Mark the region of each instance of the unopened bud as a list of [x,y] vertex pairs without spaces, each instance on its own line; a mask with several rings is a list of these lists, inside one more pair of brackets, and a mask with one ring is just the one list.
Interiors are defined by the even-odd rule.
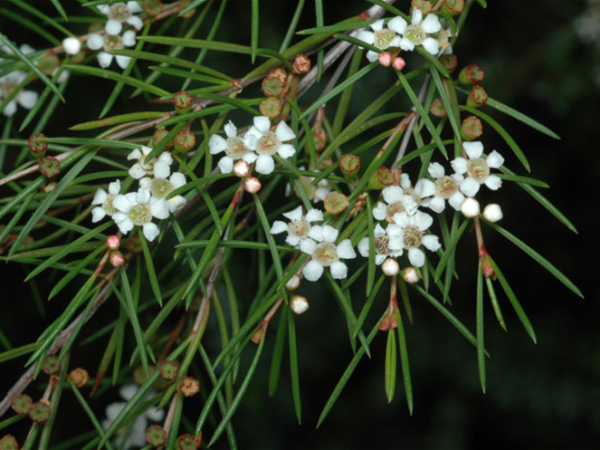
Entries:
[[175,152],[182,153],[187,153],[195,147],[196,141],[195,134],[188,130],[184,130],[177,133],[174,140],[174,148]]
[[282,67],[278,67],[278,68],[273,69],[269,72],[268,77],[272,77],[277,78],[280,80],[282,86],[283,86],[288,76],[287,72]]
[[169,382],[173,381],[178,377],[179,373],[179,363],[174,361],[166,360],[160,364],[159,369],[159,373],[161,378],[165,381]]
[[488,95],[482,86],[476,85],[471,90],[469,95],[467,99],[467,106],[475,108],[485,105],[488,99]]
[[477,139],[481,137],[482,133],[482,122],[478,117],[474,116],[469,116],[463,120],[460,131],[461,137],[466,141],[472,141]]
[[11,406],[14,411],[18,414],[27,414],[33,403],[31,397],[25,394],[20,394],[12,401]]
[[456,15],[460,13],[464,10],[465,6],[464,0],[445,0],[443,5],[442,7],[442,11],[451,15]]
[[482,267],[482,272],[485,278],[489,278],[496,279],[496,274],[492,264],[492,259],[484,248],[480,251],[480,255]]
[[382,269],[383,273],[387,276],[395,276],[399,273],[400,267],[398,263],[395,259],[391,258],[387,258],[382,264]]
[[125,261],[124,257],[122,253],[118,251],[113,251],[110,255],[110,262],[114,267],[118,267],[122,265]]
[[478,201],[474,198],[468,197],[461,203],[460,210],[465,217],[469,218],[473,218],[479,216],[480,212],[480,206]]
[[14,436],[10,435],[6,435],[0,439],[0,450],[19,450],[19,446],[18,442]]
[[234,164],[233,171],[235,175],[241,178],[243,178],[247,176],[250,172],[250,166],[247,162],[243,160],[239,160]]
[[304,313],[305,312],[309,309],[309,304],[306,298],[302,296],[296,295],[295,294],[290,301],[290,307],[294,313],[299,315]]
[[177,443],[176,450],[195,450],[199,448],[201,443],[202,437],[202,433],[199,434],[198,438],[196,438],[192,435],[188,433],[181,436],[177,439]]
[[393,57],[391,53],[388,52],[384,52],[379,54],[379,64],[385,67],[389,67],[391,65]]
[[163,6],[162,2],[159,0],[143,0],[142,5],[144,10],[148,15],[152,16],[156,16],[162,12]]
[[458,65],[458,60],[455,54],[447,54],[445,55],[440,56],[439,61],[448,72],[451,73],[456,70],[456,69]]
[[292,291],[298,288],[300,284],[300,277],[294,274],[288,281],[285,286],[287,290]]
[[331,214],[339,214],[347,208],[349,204],[349,198],[342,193],[335,191],[329,193],[326,197],[324,201],[324,207],[327,212]]
[[34,158],[41,158],[45,153],[48,147],[48,142],[40,142],[38,138],[46,138],[46,135],[39,133],[41,134],[36,134],[30,137],[28,143],[29,148],[30,152]]
[[39,162],[39,169],[42,174],[48,178],[52,178],[56,176],[60,173],[60,162],[57,158],[50,156],[43,156]]
[[402,279],[408,284],[413,284],[417,283],[420,279],[420,276],[418,272],[414,267],[411,266],[404,269],[403,268],[402,275]]
[[30,407],[28,413],[30,418],[35,422],[42,423],[49,419],[51,413],[51,409],[49,405],[42,401],[35,403]]
[[263,116],[268,116],[271,120],[280,115],[282,108],[281,101],[277,97],[271,96],[262,101],[259,106],[260,111]]
[[432,103],[431,108],[430,106],[430,111],[433,116],[441,118],[447,116],[447,113],[442,101],[440,98],[436,98]]
[[[169,133],[169,131],[165,128],[159,128],[157,129],[156,129],[153,135],[152,141],[154,146],[157,146]],[[163,148],[165,149],[169,149],[173,148],[173,141],[169,141]]]
[[339,164],[340,168],[344,173],[349,174],[354,174],[360,169],[361,165],[361,160],[359,156],[351,154],[345,154],[340,157]]
[[162,447],[166,442],[168,437],[167,433],[161,426],[157,425],[153,425],[147,428],[145,433],[146,441],[152,446],[156,448]]
[[313,138],[315,149],[316,152],[320,152],[323,151],[326,145],[326,137],[324,132],[320,131],[315,131],[313,134]]
[[463,69],[460,73],[458,78],[460,83],[467,85],[472,84],[477,84],[481,83],[485,79],[485,75],[483,71],[480,67],[475,64],[470,64]]
[[90,379],[89,373],[85,369],[81,368],[76,368],[67,375],[67,376],[73,383],[76,387],[81,388],[87,385]]
[[503,213],[500,205],[492,203],[494,204],[489,204],[484,208],[483,215],[486,220],[493,223],[497,222],[503,218]]
[[188,93],[184,91],[180,91],[175,93],[173,97],[173,105],[175,109],[178,114],[184,114],[190,111],[192,107],[193,103],[193,97]]
[[254,177],[250,177],[245,180],[244,185],[245,190],[249,193],[254,194],[258,192],[261,188],[261,184],[258,178]]
[[187,398],[192,397],[199,393],[200,389],[200,384],[199,380],[195,378],[190,376],[185,376],[180,382],[178,386],[178,392],[183,396]]
[[300,53],[295,57],[293,65],[293,69],[296,74],[305,74],[310,70],[311,66],[311,61],[304,53]]
[[115,235],[111,235],[107,237],[106,243],[107,247],[111,250],[117,250],[120,246],[121,241],[119,237]]
[[392,65],[395,70],[400,71],[406,66],[406,64],[405,60],[401,57],[398,56],[394,58]]
[[81,48],[81,42],[78,38],[74,37],[68,37],[63,40],[62,44],[66,54],[71,55],[75,55],[79,53]]

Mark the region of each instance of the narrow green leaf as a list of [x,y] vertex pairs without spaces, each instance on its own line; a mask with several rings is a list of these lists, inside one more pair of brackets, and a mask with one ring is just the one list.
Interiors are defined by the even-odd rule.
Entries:
[[305,0],[299,0],[291,22],[285,37],[281,44],[279,52],[282,53],[288,48],[298,23],[304,6]]
[[456,248],[457,244],[462,236],[467,226],[470,222],[467,220],[465,220],[457,232],[453,234],[452,238],[448,244],[444,253],[436,269],[434,276],[434,281],[439,280],[450,259],[455,253]]
[[482,265],[480,260],[478,267],[477,283],[476,304],[476,325],[477,347],[477,351],[478,369],[480,382],[483,393],[485,394],[486,390],[486,373],[485,364],[484,329],[483,298],[483,282]]
[[251,25],[251,60],[253,64],[255,62],[257,47],[258,49],[259,24],[259,0],[252,0]]
[[290,313],[290,308],[284,308],[281,315],[277,332],[269,376],[268,389],[269,396],[273,396],[276,391],[278,383],[280,372],[288,323],[288,319],[287,317]]
[[[139,322],[137,309],[134,302],[130,284],[124,266],[120,267],[121,282],[123,289],[124,299],[123,303],[126,308],[134,333],[137,344],[137,349],[140,355],[140,359],[146,376],[149,376],[149,368],[147,351],[143,336],[144,335]],[[119,297],[119,292],[115,289],[115,294]]]
[[496,175],[503,180],[510,181],[527,184],[533,186],[544,188],[549,188],[550,186],[546,183],[540,180],[528,177],[523,176],[506,174],[502,173],[498,173],[494,175]]
[[397,359],[395,332],[391,327],[387,334],[387,338],[385,362],[385,368],[384,372],[385,378],[385,392],[388,403],[391,403],[394,397],[396,381]]
[[405,395],[410,415],[413,416],[414,406],[414,397],[413,393],[408,352],[404,328],[401,314],[399,308],[395,308],[395,313],[398,326],[399,349],[400,349],[401,362],[405,391]]
[[[316,23],[317,27],[323,27],[324,23],[323,2],[322,0],[315,0]],[[322,48],[317,54],[317,82],[319,82],[321,78],[323,71],[324,51]]]
[[290,354],[290,368],[292,387],[293,401],[297,419],[299,424],[301,424],[302,408],[300,394],[300,388],[299,373],[297,349],[296,335],[294,318],[294,314],[288,313],[289,348]]
[[495,291],[493,284],[493,280],[487,276],[485,279],[488,290],[488,293],[497,319],[501,327],[506,331],[507,331],[506,325],[503,316]]
[[142,228],[138,228],[139,242],[140,240],[142,246],[146,269],[152,290],[160,306],[162,307],[163,300],[159,282],[157,278],[152,255],[147,242],[143,233]]
[[64,20],[68,22],[70,20],[69,19],[64,9],[60,3],[59,0],[51,0],[52,3],[59,13],[64,19]]

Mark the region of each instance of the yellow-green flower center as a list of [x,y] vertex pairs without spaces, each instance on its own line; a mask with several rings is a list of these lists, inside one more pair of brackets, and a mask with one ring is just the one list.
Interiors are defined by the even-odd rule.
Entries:
[[385,50],[389,47],[391,42],[396,36],[394,32],[386,28],[374,32],[374,46],[381,50]]
[[2,97],[7,98],[17,87],[19,83],[11,79],[7,79],[1,83],[0,86],[0,97]]
[[234,160],[238,160],[242,158],[247,151],[247,150],[242,139],[237,137],[227,139],[227,146],[225,150],[226,155]]
[[388,234],[375,238],[374,245],[377,254],[383,255],[387,255],[388,253],[389,238],[387,235]]
[[405,209],[401,202],[397,202],[387,206],[386,211],[386,219],[389,223],[393,223],[393,217],[396,213],[400,213],[405,211]]
[[311,227],[310,223],[303,218],[302,219],[294,220],[289,223],[288,229],[288,233],[291,235],[296,236],[300,238],[305,238],[308,234]]
[[112,36],[108,34],[104,36],[104,41],[103,43],[104,49],[107,53],[108,52],[112,50],[119,50],[124,48],[124,45],[121,37],[119,36]]
[[125,22],[131,15],[131,13],[127,7],[126,3],[117,3],[111,6],[108,14],[108,18],[112,20],[116,20],[120,22]]
[[458,191],[458,186],[456,182],[449,176],[444,176],[436,180],[435,185],[435,195],[443,198],[448,199]]
[[410,40],[413,44],[418,45],[422,44],[423,41],[427,38],[427,34],[424,31],[420,25],[416,25],[412,24],[407,27],[404,37]]
[[333,264],[338,261],[338,257],[337,248],[334,243],[324,242],[317,245],[316,249],[313,255],[313,259],[320,263],[322,266],[327,267]]
[[271,155],[275,154],[281,145],[281,142],[277,136],[274,132],[269,131],[262,136],[257,142],[256,153],[260,155]]
[[418,227],[413,225],[410,225],[404,228],[404,237],[403,241],[406,248],[418,248],[421,244],[421,240],[424,234]]
[[164,198],[173,190],[173,186],[168,180],[164,179],[153,179],[151,183],[151,192],[154,197],[160,199]]
[[478,158],[469,160],[468,165],[468,172],[471,177],[480,183],[483,183],[490,173],[490,169],[488,165],[484,159]]
[[118,211],[116,209],[113,205],[113,200],[115,199],[116,195],[112,194],[108,194],[106,199],[102,205],[101,208],[105,211],[106,215],[111,216]]
[[128,216],[136,226],[141,226],[151,221],[152,217],[150,209],[150,204],[145,203],[135,205],[131,208],[127,214]]

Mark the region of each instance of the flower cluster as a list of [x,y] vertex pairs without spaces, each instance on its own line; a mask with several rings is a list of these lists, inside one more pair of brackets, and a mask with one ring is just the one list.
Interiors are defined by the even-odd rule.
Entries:
[[98,65],[103,68],[109,67],[115,58],[117,63],[123,70],[127,67],[131,59],[130,57],[118,55],[115,57],[108,52],[112,50],[118,50],[128,47],[134,47],[136,40],[136,31],[139,31],[143,26],[143,20],[135,14],[143,11],[142,7],[138,1],[128,1],[96,6],[101,13],[106,15],[108,19],[104,27],[96,30],[88,35],[87,42],[88,47],[92,50],[103,50],[97,54]]
[[171,173],[172,157],[168,152],[163,152],[156,158],[152,158],[150,162],[146,162],[146,158],[151,152],[150,147],[142,146],[141,149],[135,149],[128,156],[128,160],[136,161],[129,171],[129,175],[134,179],[139,180],[139,188],[137,192],[121,194],[121,184],[118,180],[109,184],[107,193],[104,189],[98,189],[91,204],[98,205],[92,211],[92,221],[96,223],[107,216],[112,218],[121,232],[125,235],[136,226],[142,227],[143,233],[147,240],[152,241],[159,235],[159,227],[153,222],[153,217],[160,220],[168,218],[170,213],[174,213],[186,203],[185,197],[178,195],[168,199],[166,197],[174,190],[186,184],[185,176],[179,172]]
[[[38,93],[34,91],[22,89],[6,104],[2,111],[5,116],[9,117],[15,114],[17,110],[17,104],[24,108],[30,110],[35,106],[38,100]],[[6,99],[10,97],[23,81],[28,77],[26,71],[16,70],[0,77],[0,105]],[[30,54],[34,52],[33,48],[26,44],[20,46],[20,51],[24,54]],[[1,45],[0,50],[4,53],[8,55],[12,53],[9,48]],[[0,57],[0,62],[3,60]]]

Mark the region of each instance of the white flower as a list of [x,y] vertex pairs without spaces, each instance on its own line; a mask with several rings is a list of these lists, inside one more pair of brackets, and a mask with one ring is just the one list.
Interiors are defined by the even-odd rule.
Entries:
[[340,261],[340,259],[354,259],[356,254],[350,240],[346,239],[336,245],[335,243],[339,233],[336,229],[328,225],[320,226],[316,225],[311,228],[310,235],[311,239],[304,240],[301,244],[301,250],[306,253],[312,256],[311,260],[303,267],[303,275],[309,281],[317,281],[322,275],[324,271],[324,267],[330,267],[331,274],[334,279],[343,279],[347,277],[348,268],[346,264]]
[[[357,36],[358,39],[383,51],[391,47],[400,47],[401,38],[396,33],[394,29],[390,26],[395,19],[393,19],[388,23],[388,27],[384,27],[384,20],[380,19],[369,26],[373,31],[362,30]],[[369,50],[366,55],[369,61],[372,62],[377,61],[379,54],[373,51]]]
[[406,194],[403,188],[399,186],[389,186],[382,190],[382,195],[385,202],[378,202],[376,206],[372,211],[373,217],[377,220],[381,221],[386,220],[388,223],[392,223],[394,214],[408,210],[414,210],[418,206],[412,196]]
[[[35,106],[38,100],[38,93],[34,91],[22,89],[5,107],[2,111],[4,115],[9,117],[15,114],[18,104],[24,108],[30,110]],[[15,90],[27,77],[27,72],[16,70],[0,78],[0,103],[1,103],[12,94]]]
[[482,158],[483,152],[483,145],[480,141],[464,142],[463,147],[469,159],[458,157],[453,160],[451,164],[456,173],[460,175],[466,174],[470,175],[460,183],[460,189],[467,197],[474,197],[479,190],[481,184],[485,184],[490,190],[496,190],[500,188],[502,181],[498,176],[490,174],[490,168],[500,168],[504,162],[504,158],[495,150],[490,153],[485,160]]
[[416,211],[414,215],[408,215],[405,211],[394,215],[394,220],[395,224],[390,225],[387,230],[390,237],[389,247],[393,250],[397,250],[403,248],[408,250],[408,255],[411,265],[418,267],[422,267],[425,263],[425,253],[420,249],[421,245],[431,251],[436,251],[442,247],[437,236],[424,233],[433,224],[433,218],[429,215],[420,211]]
[[271,231],[272,234],[279,234],[287,231],[288,235],[286,238],[286,242],[290,245],[296,248],[299,248],[302,242],[307,239],[310,239],[310,233],[312,226],[312,222],[321,221],[323,220],[323,212],[316,209],[312,209],[306,213],[306,215],[303,214],[302,206],[299,206],[293,210],[282,215],[291,221],[288,223],[281,221],[275,221],[272,226]]
[[[322,179],[315,185],[312,184],[315,178],[316,177],[302,176],[297,180],[301,183],[307,196],[313,203],[317,203],[320,201],[324,201],[327,196],[332,190],[330,182],[326,178]],[[286,197],[290,195],[292,190],[290,184],[287,182],[285,193]],[[300,165],[299,170],[301,171],[305,171],[306,167]],[[319,170],[314,170],[315,173],[319,173]],[[296,191],[297,187],[294,187],[294,191]]]
[[442,212],[445,208],[445,204],[446,200],[457,212],[466,197],[460,192],[459,187],[464,177],[461,175],[454,174],[450,176],[446,175],[444,167],[438,163],[431,163],[428,168],[428,172],[435,180],[434,184],[435,190],[433,197],[425,200],[423,204],[437,213]]
[[[390,238],[386,230],[381,225],[377,224],[375,227],[373,241],[374,239],[375,261],[375,265],[381,265],[389,256],[394,257],[400,257],[403,253],[403,247],[392,251],[389,246]],[[359,242],[358,247],[359,252],[363,257],[368,258],[369,256],[371,237],[365,237]]]
[[159,235],[159,229],[157,225],[152,222],[152,218],[165,219],[169,217],[169,207],[167,202],[161,199],[153,198],[149,190],[141,188],[138,192],[129,193],[125,195],[118,195],[113,201],[113,205],[118,211],[112,217],[121,232],[125,235],[132,230],[134,226],[142,226],[144,235],[148,241],[152,241]]
[[117,180],[108,184],[108,193],[103,189],[98,189],[92,201],[92,205],[102,205],[92,209],[92,222],[96,223],[103,219],[106,216],[112,217],[117,211],[113,203],[114,200],[119,193],[121,188],[120,180]]
[[110,50],[119,50],[128,47],[133,47],[136,43],[136,33],[132,30],[125,31],[122,36],[109,34],[108,31],[104,34],[90,33],[87,39],[87,45],[92,50],[97,50],[101,49],[105,50],[97,54],[98,65],[103,68],[109,67],[115,58],[119,68],[126,69],[132,57],[117,55],[116,57],[108,53]]
[[254,117],[254,126],[250,128],[244,137],[244,142],[247,148],[256,152],[258,156],[255,168],[258,173],[266,175],[272,173],[274,169],[274,154],[279,154],[283,159],[287,159],[294,155],[296,151],[292,145],[283,143],[295,139],[295,134],[287,124],[283,121],[279,122],[274,133],[271,129],[271,123],[268,117],[263,116]]
[[[138,416],[133,424],[125,427],[118,431],[117,445],[125,449],[142,447],[146,445],[146,440],[145,433],[148,426],[148,420],[155,422],[163,421],[164,416],[164,412],[153,407],[150,408]],[[117,402],[109,405],[106,409],[106,414],[107,418],[102,422],[104,429],[108,429],[112,423],[126,406],[126,402]],[[123,386],[120,390],[120,395],[125,401],[129,401],[134,396],[138,389],[138,385],[131,384]],[[147,396],[149,398],[155,394],[150,391]]]
[[138,160],[129,170],[129,175],[133,178],[138,180],[149,175],[155,178],[165,179],[169,177],[170,173],[170,167],[173,162],[173,158],[169,152],[164,152],[160,154],[158,158],[154,158],[148,163],[145,162],[146,157],[150,153],[152,149],[146,146],[141,146],[141,151],[138,149],[133,150],[127,157],[128,160]]
[[439,32],[442,27],[438,17],[433,13],[428,14],[423,20],[423,13],[419,8],[413,7],[413,9],[410,26],[402,17],[397,17],[393,19],[388,23],[388,27],[397,33],[403,36],[398,46],[403,50],[412,51],[417,46],[422,45],[425,50],[434,55],[438,53],[440,45],[436,37],[429,36]]
[[135,14],[142,12],[143,8],[138,1],[129,1],[127,2],[120,2],[109,5],[98,5],[97,7],[99,11],[108,16],[108,20],[106,24],[106,33],[110,35],[117,35],[122,31],[124,22],[132,26],[137,30],[140,30],[143,26],[143,22],[141,18]]
[[[168,178],[156,177],[152,179],[148,178],[142,178],[140,181],[140,187],[149,190],[154,198],[159,199],[164,199],[173,191],[186,184],[185,176],[179,172],[175,172]],[[169,210],[172,214],[185,205],[186,200],[182,195],[178,195],[166,200]]]
[[219,135],[212,135],[209,141],[209,149],[211,155],[218,154],[224,151],[226,155],[219,160],[218,165],[222,173],[232,173],[235,161],[242,160],[250,164],[254,163],[258,156],[247,148],[243,138],[237,136],[237,128],[230,120],[224,127],[227,139],[224,138]]

